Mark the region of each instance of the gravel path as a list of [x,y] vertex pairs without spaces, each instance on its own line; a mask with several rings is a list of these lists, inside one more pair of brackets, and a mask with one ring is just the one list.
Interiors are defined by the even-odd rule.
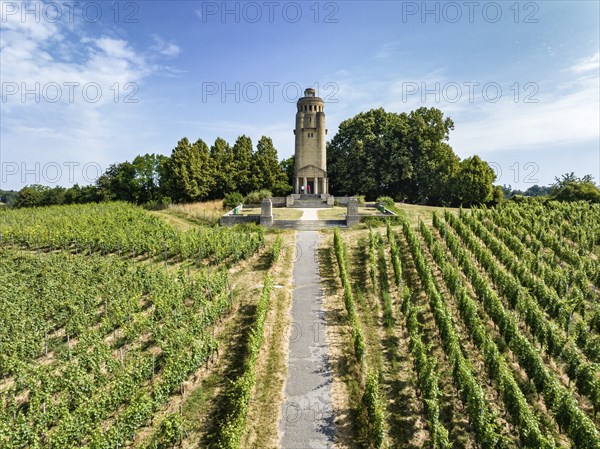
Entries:
[[329,448],[333,447],[334,423],[331,396],[332,373],[328,358],[326,334],[326,321],[322,303],[323,299],[318,262],[319,232],[313,231],[299,231],[297,235],[297,253],[293,269],[293,289],[291,316],[292,322],[289,344],[289,365],[280,425],[280,447],[284,449],[296,449]]
[[318,220],[318,216],[317,212],[322,209],[318,208],[299,208],[299,210],[303,211],[303,215],[301,216],[300,221],[311,220]]

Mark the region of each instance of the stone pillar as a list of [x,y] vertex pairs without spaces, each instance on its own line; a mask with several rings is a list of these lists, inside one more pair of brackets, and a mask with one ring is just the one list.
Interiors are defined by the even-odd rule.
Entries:
[[316,177],[314,179],[314,194],[318,194],[319,193],[318,189],[318,185],[319,179],[320,178]]
[[264,199],[261,205],[261,209],[260,224],[263,226],[270,226],[273,224],[272,203],[271,199]]
[[298,194],[299,192],[300,194],[300,179],[298,176],[295,180],[295,189],[294,193]]
[[303,179],[304,192],[306,195],[307,191],[307,179],[305,176]]
[[352,226],[360,222],[360,217],[358,213],[358,200],[355,198],[351,198],[348,200],[347,211],[346,221],[348,227]]

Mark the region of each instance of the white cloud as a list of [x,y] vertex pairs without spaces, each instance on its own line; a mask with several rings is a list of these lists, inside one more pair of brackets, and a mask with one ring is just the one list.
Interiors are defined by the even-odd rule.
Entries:
[[150,48],[154,51],[164,56],[169,57],[177,57],[181,51],[179,47],[173,43],[167,42],[158,35],[152,35],[155,44]]
[[600,68],[600,51],[594,55],[590,56],[591,57],[581,59],[574,64],[570,69],[573,72],[577,74],[581,74],[590,72],[594,71],[597,73]]
[[[3,90],[0,105],[3,161],[23,161],[33,165],[37,161],[93,161],[105,166],[124,157],[122,151],[136,148],[144,137],[141,130],[132,129],[131,124],[139,127],[148,108],[143,105],[125,101],[137,100],[146,104],[152,99],[144,98],[144,83],[150,74],[164,73],[165,68],[160,62],[166,56],[175,57],[179,52],[176,44],[166,43],[160,48],[137,49],[124,37],[116,38],[111,30],[101,27],[87,27],[59,22],[24,20],[18,15],[5,17],[0,30],[0,64]],[[8,86],[19,89],[14,95],[6,95]],[[22,95],[25,88],[33,93]],[[70,180],[62,179],[61,183],[68,184]],[[96,102],[96,93],[101,94]]]

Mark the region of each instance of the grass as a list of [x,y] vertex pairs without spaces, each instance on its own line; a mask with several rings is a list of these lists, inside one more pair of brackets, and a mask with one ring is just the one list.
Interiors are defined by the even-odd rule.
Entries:
[[287,372],[287,348],[285,344],[289,323],[288,313],[291,300],[291,270],[295,245],[295,234],[291,232],[282,232],[283,248],[280,260],[270,269],[269,258],[270,251],[277,234],[267,234],[265,247],[259,255],[241,263],[230,270],[230,280],[234,288],[236,308],[224,321],[217,336],[219,344],[219,356],[215,365],[211,367],[182,404],[182,413],[185,424],[186,435],[183,441],[183,448],[214,447],[219,422],[227,411],[224,406],[231,383],[240,373],[249,326],[254,318],[255,308],[262,287],[261,282],[267,269],[273,277],[274,287],[270,308],[265,325],[265,337],[257,362],[256,386],[249,404],[248,421],[244,437],[244,447],[266,448],[277,447],[280,405],[283,400],[285,379]]
[[287,336],[290,323],[289,310],[291,306],[292,284],[292,274],[295,246],[295,232],[285,232],[280,234],[283,240],[281,256],[270,271],[273,281],[274,288],[272,294],[271,309],[268,314],[265,323],[265,337],[257,363],[257,370],[255,390],[249,405],[247,427],[243,444],[243,448],[274,448],[278,446],[279,434],[280,408],[284,398],[284,388],[288,362],[287,358],[288,350]]
[[273,208],[274,219],[279,220],[297,220],[301,218],[303,214],[302,210],[291,208]]
[[200,202],[185,204],[176,204],[170,205],[167,209],[161,212],[168,214],[195,222],[199,224],[214,224],[218,223],[221,216],[225,213],[222,200],[214,200],[212,201]]
[[[347,206],[333,206],[335,207],[320,210],[317,212],[319,219],[324,220],[335,220],[337,219],[342,220],[346,220]],[[360,215],[369,216],[375,215],[378,213],[377,209],[369,207],[359,206],[358,211]]]
[[457,208],[444,207],[420,205],[416,205],[403,203],[395,203],[396,207],[405,213],[406,217],[411,225],[418,226],[419,219],[430,225],[432,221],[432,212],[436,212],[443,215],[445,209],[453,213],[458,214],[459,209]]

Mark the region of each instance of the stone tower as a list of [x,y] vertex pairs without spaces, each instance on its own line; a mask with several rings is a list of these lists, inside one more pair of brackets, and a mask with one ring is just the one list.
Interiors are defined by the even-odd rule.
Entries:
[[304,91],[304,97],[300,98],[297,103],[296,123],[294,132],[295,136],[295,182],[294,193],[328,194],[328,184],[326,168],[326,139],[327,131],[325,124],[324,102],[321,98],[316,96],[315,89],[309,88]]

